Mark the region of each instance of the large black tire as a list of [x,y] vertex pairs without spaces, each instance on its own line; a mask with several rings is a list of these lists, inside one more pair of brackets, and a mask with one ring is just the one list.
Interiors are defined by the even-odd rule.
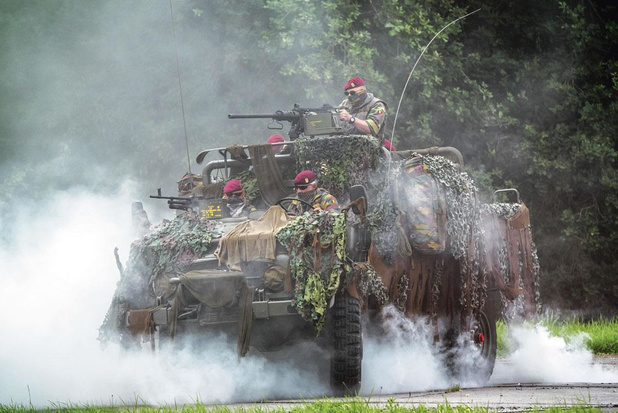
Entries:
[[478,352],[475,356],[473,367],[474,377],[478,384],[485,385],[489,380],[492,374],[495,365],[497,350],[497,340],[496,321],[481,311],[479,315],[474,318],[471,330],[471,344]]
[[443,353],[445,357],[446,367],[455,383],[467,385],[485,385],[491,377],[495,364],[497,348],[496,318],[486,316],[485,312],[481,311],[467,324],[465,329],[450,328],[443,338]]
[[[502,307],[500,291],[496,289],[490,289],[487,294],[485,305],[479,315],[474,318],[472,327],[472,337],[471,342],[480,351],[474,367],[477,372],[476,379],[479,384],[484,385],[488,382],[493,372],[497,355],[497,331],[496,324],[501,315]],[[479,334],[482,334],[482,342],[481,342]]]
[[346,291],[335,296],[335,303],[331,310],[334,345],[331,360],[331,386],[336,395],[354,395],[358,393],[361,383],[362,351],[362,339],[361,312],[359,300],[350,296]]

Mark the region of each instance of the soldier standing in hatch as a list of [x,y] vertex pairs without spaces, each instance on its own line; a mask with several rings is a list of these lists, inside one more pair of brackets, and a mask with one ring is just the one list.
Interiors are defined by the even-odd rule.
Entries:
[[[314,172],[310,170],[306,170],[299,173],[294,180],[296,192],[299,199],[312,205],[315,211],[320,209],[334,213],[338,213],[340,209],[337,199],[326,190],[322,188],[318,188],[316,176]],[[298,201],[293,201],[290,206],[289,212],[298,215],[308,208],[306,205]]]
[[344,94],[348,97],[341,103],[339,112],[340,120],[349,123],[348,134],[356,134],[371,135],[375,137],[383,138],[387,114],[385,102],[375,97],[372,93],[367,93],[364,80],[358,77],[350,78],[344,87]]

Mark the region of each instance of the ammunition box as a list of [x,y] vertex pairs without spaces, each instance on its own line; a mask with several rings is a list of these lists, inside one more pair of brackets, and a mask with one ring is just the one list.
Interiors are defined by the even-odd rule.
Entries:
[[333,111],[332,112],[318,113],[309,113],[305,115],[303,119],[304,125],[304,132],[305,136],[326,135],[332,135],[343,134],[345,130],[337,112]]

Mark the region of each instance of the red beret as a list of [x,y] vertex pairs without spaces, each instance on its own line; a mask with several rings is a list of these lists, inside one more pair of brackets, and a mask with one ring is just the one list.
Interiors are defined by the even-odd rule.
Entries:
[[396,151],[395,147],[392,144],[388,139],[384,139],[383,146],[390,151]]
[[316,180],[316,176],[315,173],[310,170],[304,170],[299,173],[294,180],[294,184],[297,185],[301,185],[308,184]]
[[270,137],[267,141],[267,143],[273,143],[284,142],[285,140],[283,136],[278,134],[277,134],[270,136]]
[[229,193],[237,192],[242,190],[242,182],[239,180],[235,179],[231,179],[225,184],[224,189],[224,193],[228,194]]
[[364,86],[365,84],[364,80],[358,77],[354,77],[350,79],[349,79],[345,86],[344,85],[344,90],[346,90],[354,88],[360,86]]

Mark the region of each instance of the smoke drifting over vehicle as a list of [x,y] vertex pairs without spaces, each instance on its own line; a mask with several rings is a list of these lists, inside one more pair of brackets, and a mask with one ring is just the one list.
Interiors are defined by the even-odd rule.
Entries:
[[118,245],[122,259],[126,259],[131,238],[130,212],[131,188],[127,184],[117,196],[106,198],[80,193],[60,193],[38,210],[27,208],[19,214],[19,237],[12,246],[3,246],[0,255],[0,271],[3,275],[3,291],[8,293],[4,302],[8,310],[0,314],[3,342],[0,348],[0,404],[32,404],[41,408],[51,402],[68,403],[154,403],[227,402],[235,400],[257,400],[274,397],[318,397],[327,391],[329,383],[317,379],[317,365],[311,361],[320,350],[309,345],[295,349],[303,354],[303,358],[274,364],[257,354],[238,360],[235,345],[218,336],[202,346],[187,346],[184,350],[164,352],[155,356],[149,351],[125,353],[112,344],[103,352],[97,340],[97,331],[112,298],[119,275],[113,259],[113,248]]
[[[112,344],[103,352],[96,339],[97,330],[107,310],[119,276],[113,257],[113,248],[118,245],[123,263],[127,258],[131,239],[129,207],[133,193],[133,186],[127,183],[114,197],[105,197],[75,192],[60,192],[47,204],[19,211],[19,236],[12,245],[2,245],[0,252],[0,271],[3,281],[5,311],[0,313],[0,327],[4,333],[0,354],[0,404],[32,404],[40,408],[53,403],[92,403],[96,404],[143,403],[161,404],[202,402],[213,403],[261,400],[265,398],[312,398],[328,394],[328,357],[313,344],[304,344],[272,353],[261,354],[252,349],[246,358],[238,359],[235,352],[236,345],[218,336],[208,342],[154,355],[149,350],[146,342],[144,351],[124,353]],[[451,384],[443,366],[443,359],[432,343],[431,329],[421,320],[415,323],[400,316],[393,310],[388,312],[384,335],[366,339],[364,346],[363,394],[383,394],[444,388]],[[517,349],[508,362],[513,381],[617,381],[616,373],[604,372],[590,365],[591,355],[580,342],[566,346],[562,339],[551,337],[542,329],[513,331]]]
[[[154,224],[172,212],[157,210],[143,198],[158,186],[173,192],[175,182],[188,170],[168,0],[117,2],[1,2],[0,13],[6,20],[2,30],[0,74],[3,105],[0,111],[2,147],[0,177],[9,188],[22,187],[31,197],[0,201],[3,214],[0,231],[0,266],[5,311],[0,312],[0,402],[46,407],[50,402],[112,404],[140,402],[162,404],[202,401],[210,403],[281,397],[317,397],[328,392],[328,381],[318,368],[328,368],[322,351],[308,344],[284,350],[278,363],[252,350],[247,358],[238,360],[233,345],[218,337],[198,351],[188,349],[154,356],[148,352],[124,353],[112,345],[102,352],[96,338],[119,277],[112,252],[118,245],[123,263],[127,259],[131,240],[130,205],[135,198],[142,198]],[[230,22],[201,9],[188,10],[189,3],[174,1],[178,51],[193,173],[199,171],[193,160],[200,148],[230,144],[262,141],[269,135],[265,129],[250,128],[258,123],[233,124],[226,119],[227,112],[248,111],[259,113],[287,107],[302,97],[293,94],[272,96],[268,89],[274,73],[255,72],[252,62],[242,61],[243,47],[229,51],[223,30],[206,37],[193,25],[240,28],[256,16],[247,13],[246,20]],[[364,346],[363,394],[444,388],[449,382],[425,324],[401,320],[387,328],[387,339],[368,339]],[[617,379],[589,367],[590,353],[580,349],[574,352],[561,341],[540,330],[514,335],[524,338],[513,358],[514,381],[539,380],[613,381]],[[123,184],[126,173],[140,182]],[[562,374],[570,367],[577,377]],[[201,19],[189,21],[192,12]]]
[[365,342],[363,366],[363,394],[389,394],[445,388],[449,387],[450,380],[444,364],[444,359],[439,352],[439,347],[433,344],[433,327],[424,318],[415,322],[402,316],[400,312],[390,305],[384,311],[384,317],[387,321],[384,325],[384,335],[371,337]]

